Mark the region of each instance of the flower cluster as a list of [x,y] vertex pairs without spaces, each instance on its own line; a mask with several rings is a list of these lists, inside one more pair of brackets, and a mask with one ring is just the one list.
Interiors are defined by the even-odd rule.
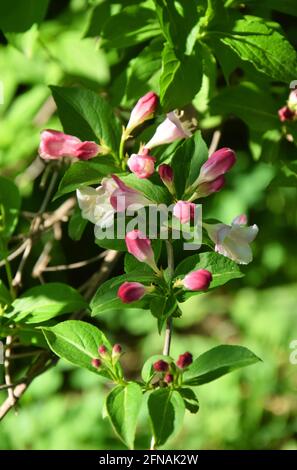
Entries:
[[157,375],[158,379],[168,385],[173,384],[179,380],[182,376],[182,373],[191,365],[193,361],[193,357],[190,352],[186,352],[180,355],[175,363],[173,362],[168,362],[163,359],[160,359],[153,363],[153,370]]
[[91,365],[96,369],[103,371],[109,375],[113,380],[117,381],[120,377],[118,375],[119,371],[116,366],[118,361],[122,354],[122,346],[119,344],[114,344],[111,353],[108,348],[103,344],[98,347],[98,357],[94,357],[91,361]]
[[289,121],[293,121],[297,119],[297,90],[293,90],[290,94],[286,105],[279,109],[278,113],[280,121],[283,122]]

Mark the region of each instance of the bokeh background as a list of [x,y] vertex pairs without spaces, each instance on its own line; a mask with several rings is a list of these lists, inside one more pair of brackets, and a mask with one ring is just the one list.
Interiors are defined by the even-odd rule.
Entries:
[[[183,432],[167,446],[178,449],[297,449],[297,364],[293,365],[290,344],[297,339],[297,277],[296,236],[297,218],[296,187],[282,187],[275,183],[277,171],[270,159],[256,160],[261,151],[258,143],[252,139],[245,123],[236,117],[229,117],[221,126],[222,134],[219,146],[227,145],[237,150],[238,162],[228,177],[226,188],[208,201],[204,209],[207,216],[217,218],[227,223],[240,213],[247,213],[250,222],[258,224],[260,232],[253,246],[254,262],[244,269],[245,277],[208,294],[192,298],[182,306],[184,316],[176,321],[172,349],[173,357],[189,349],[196,355],[211,347],[222,343],[241,344],[255,352],[263,362],[200,387],[197,391],[201,408],[197,415],[187,414]],[[24,198],[23,209],[34,211],[40,204],[42,193],[40,189],[42,167],[36,159],[40,130],[46,127],[60,129],[60,124],[50,100],[49,84],[80,84],[96,90],[106,89],[113,83],[111,99],[117,106],[117,97],[114,84],[119,76],[118,51],[103,52],[92,38],[81,39],[89,24],[85,0],[50,1],[47,17],[38,30],[33,26],[27,33],[0,35],[0,79],[4,85],[4,103],[0,105],[0,173],[14,179],[20,188]],[[17,416],[12,410],[0,425],[0,449],[111,449],[121,447],[107,419],[103,419],[102,412],[106,386],[96,375],[73,367],[61,360],[56,367],[35,380],[20,402]],[[111,339],[122,344],[126,352],[123,358],[123,364],[128,377],[137,377],[145,359],[161,350],[162,340],[156,332],[155,321],[149,313],[141,310],[104,312],[97,324],[106,331]],[[81,260],[96,254],[98,249],[93,242],[92,228],[88,227],[79,245],[64,234],[63,241],[55,246],[53,264]],[[45,280],[66,281],[77,287],[98,268],[94,265],[81,270],[52,276],[48,273]],[[144,415],[140,421],[136,448],[147,448],[150,437],[146,419]],[[277,18],[296,47],[296,41],[293,32],[296,25],[289,16],[279,14]],[[204,128],[204,138],[210,143],[213,131],[212,124]],[[33,284],[29,264],[25,281],[27,287]],[[283,151],[295,151],[289,147],[284,144]],[[38,244],[34,248],[37,256],[40,248]],[[121,263],[114,272],[121,272]],[[283,100],[287,92],[284,88]]]

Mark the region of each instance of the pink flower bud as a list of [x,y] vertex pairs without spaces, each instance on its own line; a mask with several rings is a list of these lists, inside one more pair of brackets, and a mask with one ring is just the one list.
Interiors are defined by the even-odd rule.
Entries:
[[174,176],[172,167],[170,165],[166,164],[161,164],[158,169],[159,175],[161,179],[165,185],[172,184]]
[[159,272],[154,259],[154,254],[151,246],[151,242],[140,230],[136,229],[127,233],[125,239],[127,248],[129,253],[130,253],[141,262],[144,262],[151,266],[154,271]]
[[157,360],[153,365],[153,369],[157,372],[166,372],[168,370],[169,366],[169,365],[166,361],[162,360]]
[[177,365],[180,369],[184,369],[190,365],[193,361],[193,357],[191,353],[187,352],[183,353],[185,354],[180,355],[176,363]]
[[114,209],[118,212],[124,212],[129,206],[133,204],[137,204],[143,206],[149,205],[152,202],[147,198],[140,192],[129,187],[118,177],[116,175],[112,175],[113,180],[117,183],[117,189],[115,189],[111,195],[110,199],[110,203]]
[[213,193],[217,192],[221,190],[225,183],[225,179],[223,175],[221,175],[213,181],[209,182],[206,182],[199,184],[196,190],[196,196],[199,197],[205,197]]
[[295,116],[295,112],[291,110],[288,106],[285,106],[278,110],[278,115],[281,122],[290,121],[292,121],[293,120]]
[[222,175],[229,171],[236,161],[236,157],[234,151],[228,148],[221,148],[212,154],[208,159],[202,166],[200,171],[199,180],[200,183],[205,182],[209,182],[213,181]]
[[180,220],[181,223],[183,224],[188,222],[194,218],[196,205],[193,203],[186,201],[178,201],[174,206],[173,211],[173,215]]
[[164,378],[164,382],[168,384],[172,383],[174,379],[173,375],[171,374],[166,374]]
[[297,89],[291,91],[288,100],[288,106],[291,111],[296,112],[297,110]]
[[190,131],[181,122],[174,112],[167,113],[167,118],[158,126],[153,136],[150,140],[144,147],[150,149],[157,146],[170,143],[178,139],[188,138],[192,135]]
[[136,282],[125,282],[119,287],[117,295],[121,299],[123,303],[130,303],[139,300],[144,296],[146,292],[146,288],[143,284]]
[[183,280],[183,285],[188,289],[194,291],[207,290],[212,280],[212,275],[208,270],[204,269],[198,269],[198,270],[190,272],[191,273],[187,274]]
[[112,351],[113,355],[120,355],[122,352],[122,346],[119,344],[115,344],[113,347]]
[[93,358],[91,362],[92,366],[96,368],[100,368],[102,364],[102,361],[98,358]]
[[135,128],[141,124],[145,121],[152,118],[154,113],[156,110],[158,103],[158,97],[154,92],[149,92],[138,100],[137,104],[136,104],[131,113],[129,121],[127,125],[127,133],[131,132]]
[[127,164],[130,170],[139,178],[149,178],[154,172],[154,170],[155,158],[152,156],[144,154],[145,155],[137,154],[132,154],[128,160]]
[[103,357],[107,356],[108,355],[108,351],[105,345],[100,345],[98,349],[99,354]]
[[64,157],[74,157],[84,161],[97,156],[101,149],[95,142],[87,141],[82,141],[74,136],[68,135],[58,131],[52,130],[44,130],[41,134],[41,140],[39,148],[39,154],[42,159],[58,159]]

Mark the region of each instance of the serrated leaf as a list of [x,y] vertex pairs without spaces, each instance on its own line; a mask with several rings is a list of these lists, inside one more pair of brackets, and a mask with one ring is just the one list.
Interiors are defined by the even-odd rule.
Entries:
[[131,382],[126,385],[119,385],[112,390],[107,397],[106,402],[106,410],[109,417],[116,432],[119,436],[130,449],[133,449],[138,416],[139,414],[142,402],[143,396],[141,388],[138,384]]
[[154,436],[156,447],[164,445],[169,438],[174,436],[178,433],[182,426],[185,410],[185,404],[180,394],[176,391],[172,390],[168,387],[155,390],[150,395],[148,401],[148,408]]
[[113,173],[117,173],[118,169],[114,165],[112,157],[100,157],[96,158],[96,161],[88,162],[77,162],[71,165],[66,171],[61,180],[56,194],[54,200],[64,195],[74,191],[79,188],[88,185],[96,184],[98,185],[103,178]]
[[102,44],[104,47],[115,48],[123,48],[146,41],[148,39],[159,34],[160,30],[154,11],[151,9],[136,5],[138,6],[129,6],[122,9],[119,13],[112,15],[108,21],[104,25],[103,30],[101,35],[102,39]]
[[199,402],[197,397],[194,391],[190,388],[179,388],[178,391],[182,397],[186,408],[190,413],[195,414],[199,411]]
[[110,148],[113,154],[117,154],[120,142],[121,128],[119,123],[114,114],[112,109],[106,100],[92,91],[86,89],[75,87],[71,88],[51,86],[52,93],[58,109],[58,113],[62,123],[65,133],[74,135],[84,140],[98,141]]
[[260,361],[258,357],[248,349],[242,346],[230,345],[222,345],[209,350],[204,353],[195,360],[184,374],[183,376],[184,384],[195,386],[210,382],[236,369],[250,365]]
[[105,369],[96,369],[91,364],[92,359],[98,357],[98,347],[103,344],[109,349],[111,349],[110,345],[103,333],[96,327],[85,322],[77,320],[67,320],[69,321],[62,322],[52,327],[46,327],[41,329],[51,350],[58,356],[77,366],[85,368],[93,372],[106,377],[109,377],[108,373],[103,370]]
[[260,18],[251,16],[245,16],[244,18],[236,20],[231,33],[219,32],[220,40],[240,56],[241,60],[251,62],[257,70],[264,73],[273,79],[282,81],[286,83],[296,78],[297,66],[297,55],[295,49],[282,34]]
[[67,284],[59,283],[48,283],[43,285],[34,287],[25,292],[12,303],[12,310],[8,315],[12,317],[14,322],[23,322],[27,324],[36,324],[44,322],[50,319],[66,313],[71,313],[88,307],[88,303],[83,298],[76,290]]

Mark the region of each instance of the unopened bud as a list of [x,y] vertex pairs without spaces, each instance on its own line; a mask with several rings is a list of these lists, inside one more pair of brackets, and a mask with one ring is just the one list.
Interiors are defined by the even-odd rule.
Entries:
[[91,362],[92,366],[95,368],[100,368],[102,364],[101,360],[98,358],[93,358]]
[[168,384],[172,383],[174,379],[173,375],[171,374],[166,374],[164,378],[164,382]]
[[185,354],[180,355],[176,363],[177,365],[180,369],[184,369],[190,365],[193,361],[193,357],[191,353],[187,352],[183,353]]
[[168,370],[169,366],[169,365],[166,361],[162,360],[157,360],[153,365],[153,369],[157,372],[166,372]]

